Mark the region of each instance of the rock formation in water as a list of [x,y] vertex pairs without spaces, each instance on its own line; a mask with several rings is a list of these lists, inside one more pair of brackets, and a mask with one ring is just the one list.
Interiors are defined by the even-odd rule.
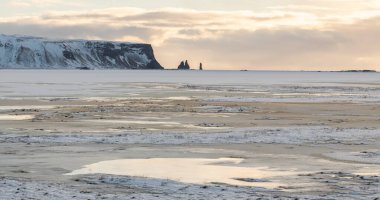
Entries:
[[203,65],[204,64],[200,63],[199,70],[203,70]]
[[189,66],[187,59],[186,61],[182,61],[178,67],[178,70],[190,70],[190,64]]
[[89,69],[163,69],[154,56],[153,50],[151,44],[146,44],[119,42],[103,41],[77,40],[53,40],[37,37],[0,35],[0,69]]

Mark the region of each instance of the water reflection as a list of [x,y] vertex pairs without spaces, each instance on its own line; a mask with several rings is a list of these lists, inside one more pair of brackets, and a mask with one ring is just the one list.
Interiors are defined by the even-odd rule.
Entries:
[[72,172],[66,175],[100,174],[122,175],[174,180],[187,183],[204,184],[216,182],[242,186],[253,186],[271,188],[275,188],[283,184],[275,180],[275,177],[294,174],[294,172],[290,172],[270,170],[269,168],[252,168],[238,166],[244,159],[236,158],[202,159],[176,158],[153,158],[151,159],[129,159],[104,161],[89,165],[87,165],[83,168]]
[[10,115],[4,114],[6,115],[0,115],[0,120],[5,121],[10,121],[25,120],[33,119],[35,117],[32,115]]

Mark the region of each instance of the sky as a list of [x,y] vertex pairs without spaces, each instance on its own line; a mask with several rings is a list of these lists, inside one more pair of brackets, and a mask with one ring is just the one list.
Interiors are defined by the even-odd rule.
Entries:
[[39,36],[52,38],[106,40],[146,43],[152,44],[158,61],[166,68],[176,68],[181,60],[187,59],[195,69],[201,61],[205,69],[295,70],[330,70],[369,69],[380,70],[380,0],[190,0],[32,0],[0,0],[0,33]]

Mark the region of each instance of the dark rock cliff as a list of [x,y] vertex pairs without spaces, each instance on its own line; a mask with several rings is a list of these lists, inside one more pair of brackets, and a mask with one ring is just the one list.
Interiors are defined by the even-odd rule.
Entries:
[[152,46],[149,44],[144,44],[102,41],[76,40],[51,40],[42,38],[21,36],[14,36],[0,35],[0,68],[47,69],[81,69],[85,68],[90,69],[164,69],[155,58]]
[[183,60],[178,67],[179,70],[190,70],[190,65],[189,65],[187,60],[184,62]]

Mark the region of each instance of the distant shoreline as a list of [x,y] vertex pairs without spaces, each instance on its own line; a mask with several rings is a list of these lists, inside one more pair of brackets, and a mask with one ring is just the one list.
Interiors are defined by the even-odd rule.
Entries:
[[320,72],[336,72],[351,73],[377,73],[377,71],[375,70],[343,70],[339,71],[317,71]]
[[226,69],[219,69],[199,70],[193,69],[189,70],[167,69],[94,69],[70,68],[68,69],[56,68],[7,68],[0,68],[0,71],[3,70],[27,71],[31,70],[42,71],[180,71],[184,72],[189,71],[228,71],[253,72],[317,72],[324,73],[322,72],[339,73],[380,73],[380,71],[372,70],[344,70],[333,71],[311,70],[262,70],[234,69],[236,70],[230,69],[232,70]]

